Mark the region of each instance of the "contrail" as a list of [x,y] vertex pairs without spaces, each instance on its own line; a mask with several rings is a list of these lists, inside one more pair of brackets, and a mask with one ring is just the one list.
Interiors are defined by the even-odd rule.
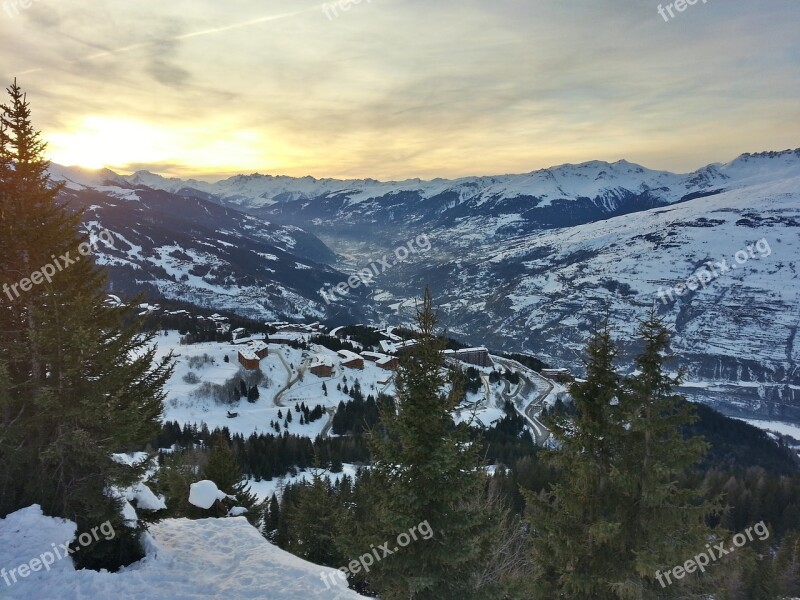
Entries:
[[[245,28],[264,23],[294,17],[309,12],[322,9],[325,5],[319,4],[301,10],[258,18],[242,22],[219,27],[206,29],[169,38],[138,43],[120,48],[95,53],[66,63],[70,65],[133,51],[158,45],[168,41],[182,41],[194,38]],[[22,76],[42,71],[44,68],[35,68],[16,74]]]

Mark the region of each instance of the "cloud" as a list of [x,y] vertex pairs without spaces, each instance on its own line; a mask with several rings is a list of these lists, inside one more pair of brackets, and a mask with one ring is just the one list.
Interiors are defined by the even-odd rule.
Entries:
[[[262,169],[297,175],[397,178],[531,170],[561,162],[623,158],[661,168],[689,170],[740,152],[795,146],[800,130],[800,74],[797,69],[800,45],[794,30],[800,8],[793,0],[766,0],[762,3],[699,3],[666,24],[651,4],[632,0],[553,2],[549,0],[464,0],[458,4],[405,0],[365,0],[330,20],[317,2],[236,0],[228,4],[145,0],[133,3],[39,0],[18,19],[0,19],[0,68],[8,80],[21,73],[40,127],[53,135],[79,131],[87,116],[148,123],[148,130],[201,131],[212,148],[215,138],[243,144],[233,155],[262,162]],[[154,158],[154,166],[197,173],[196,152],[175,146],[175,156]],[[227,172],[231,165],[222,164],[215,172]]]

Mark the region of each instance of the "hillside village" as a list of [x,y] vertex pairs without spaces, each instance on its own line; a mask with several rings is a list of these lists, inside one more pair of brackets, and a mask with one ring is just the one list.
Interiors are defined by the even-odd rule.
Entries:
[[[226,427],[231,434],[291,434],[314,439],[318,436],[335,436],[330,427],[338,406],[351,400],[350,390],[356,386],[364,396],[395,395],[393,377],[402,353],[416,344],[406,330],[362,326],[327,328],[319,323],[299,324],[272,322],[264,324],[265,334],[243,327],[230,328],[227,317],[216,314],[199,320],[214,323],[218,332],[231,340],[189,343],[187,330],[164,329],[156,339],[159,357],[173,353],[176,368],[167,386],[163,421],[213,429]],[[481,381],[476,391],[468,391],[453,416],[457,422],[468,421],[480,428],[490,427],[504,417],[504,405],[509,400],[524,419],[536,442],[544,445],[549,434],[538,418],[543,408],[554,404],[565,392],[565,371],[549,369],[540,373],[514,360],[491,354],[486,347],[445,349],[445,363],[463,371],[472,368]],[[304,419],[295,408],[300,406],[324,415],[321,419]],[[177,311],[164,311],[157,305],[144,309],[174,317]],[[499,373],[515,373],[514,384]],[[270,484],[262,493],[271,494],[276,487]],[[254,484],[254,490],[261,496],[261,486]],[[181,311],[177,316],[196,318]]]

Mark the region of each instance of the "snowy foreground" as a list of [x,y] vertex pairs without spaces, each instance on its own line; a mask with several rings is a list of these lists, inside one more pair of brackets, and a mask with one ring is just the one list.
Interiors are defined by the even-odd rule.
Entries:
[[[18,600],[83,600],[89,598],[117,598],[125,600],[194,600],[220,598],[227,600],[301,600],[318,598],[351,600],[363,597],[344,587],[327,589],[320,576],[320,572],[333,573],[334,569],[317,566],[285,552],[269,543],[243,518],[191,520],[171,519],[152,526],[146,544],[147,558],[118,573],[75,571],[70,559],[57,560],[46,570],[34,560],[74,538],[75,523],[44,516],[38,506],[34,505],[0,520],[0,567],[8,582],[0,578],[0,598]],[[14,582],[8,572],[28,564],[37,570]]]

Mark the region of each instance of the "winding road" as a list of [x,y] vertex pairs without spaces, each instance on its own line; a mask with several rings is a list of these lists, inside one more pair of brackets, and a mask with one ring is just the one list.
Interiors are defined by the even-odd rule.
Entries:
[[[553,382],[543,377],[531,369],[514,360],[492,356],[492,361],[501,366],[511,371],[518,371],[520,375],[520,382],[515,391],[511,394],[509,381],[505,381],[505,389],[501,394],[504,400],[510,401],[521,415],[526,418],[533,432],[536,445],[543,445],[550,436],[550,432],[536,416],[541,412],[545,400],[555,387]],[[525,399],[531,396],[533,392],[538,392],[534,398],[522,409],[521,404]]]
[[[293,370],[279,351],[276,354],[284,366],[287,372],[287,381],[285,386],[278,391],[273,400],[275,405],[280,407],[284,406],[281,401],[283,394],[291,388],[294,384],[303,379],[308,363],[308,358],[304,359],[300,367],[296,376],[292,378]],[[324,410],[328,416],[328,421],[324,426],[320,433],[320,437],[327,437],[332,427],[333,417],[336,411],[336,408],[329,407]],[[332,377],[330,381],[335,380]]]
[[293,380],[292,375],[293,371],[289,364],[286,361],[281,352],[276,352],[276,354],[284,366],[287,372],[287,381],[284,387],[280,389],[273,399],[275,405],[279,407],[285,406],[281,402],[281,398],[285,392],[289,390],[297,381],[302,380],[306,366],[306,362],[305,359]]

